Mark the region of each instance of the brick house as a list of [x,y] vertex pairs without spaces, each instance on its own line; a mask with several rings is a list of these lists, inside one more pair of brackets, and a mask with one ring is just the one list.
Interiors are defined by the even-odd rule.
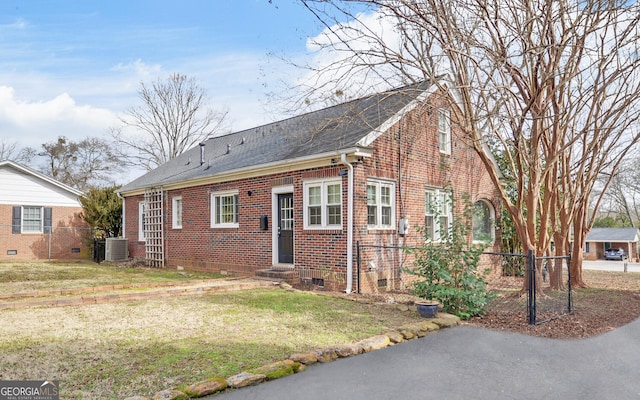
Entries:
[[452,204],[459,205],[463,196],[468,195],[484,216],[473,230],[494,243],[499,243],[494,221],[499,202],[497,194],[484,167],[474,150],[462,142],[448,105],[433,84],[423,83],[384,92],[270,124],[210,139],[121,188],[119,192],[124,200],[124,236],[128,238],[130,257],[145,258],[154,265],[243,274],[274,274],[336,290],[352,291],[359,275],[363,291],[379,290],[384,264],[397,264],[398,250],[372,251],[361,256],[364,271],[356,277],[356,244],[401,246],[415,244],[420,235],[415,227],[423,226],[436,241],[441,229],[448,229],[452,221]]
[[0,260],[74,259],[87,258],[91,255],[85,238],[91,233],[80,216],[82,209],[79,199],[81,192],[20,164],[10,161],[0,161],[0,224]]
[[637,228],[592,228],[589,232],[585,241],[583,256],[585,260],[600,260],[605,259],[605,250],[611,248],[621,248],[625,250],[630,260],[635,262],[639,259],[638,250],[638,246],[640,242],[640,235]]

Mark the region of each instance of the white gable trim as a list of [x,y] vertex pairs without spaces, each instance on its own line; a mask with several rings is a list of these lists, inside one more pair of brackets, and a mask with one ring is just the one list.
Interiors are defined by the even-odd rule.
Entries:
[[430,85],[428,89],[423,92],[394,115],[385,121],[377,128],[373,130],[358,142],[357,144],[361,146],[368,147],[379,137],[413,110],[420,104],[426,100],[429,96],[437,91],[441,87],[448,87],[446,82],[440,85],[434,84]]

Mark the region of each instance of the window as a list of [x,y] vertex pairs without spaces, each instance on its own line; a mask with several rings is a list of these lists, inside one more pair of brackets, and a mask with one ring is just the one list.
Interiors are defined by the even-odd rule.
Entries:
[[238,196],[237,192],[220,192],[218,193],[212,193],[211,202],[211,227],[219,227],[238,228]]
[[145,203],[143,202],[139,202],[138,219],[138,241],[145,241]]
[[304,227],[310,229],[342,229],[342,193],[341,182],[338,180],[307,182],[304,187],[305,199]]
[[182,197],[178,196],[179,197],[173,197],[172,202],[172,228],[177,229],[182,229],[182,213],[183,209],[182,204]]
[[450,110],[441,108],[438,113],[439,118],[438,119],[439,145],[440,153],[451,154],[451,123]]
[[452,220],[451,193],[442,190],[432,189],[426,191],[425,198],[425,237],[430,240],[438,241],[445,237],[449,234]]
[[32,207],[24,206],[22,210],[22,233],[39,233],[43,232],[42,207]]
[[478,200],[473,206],[472,227],[473,225],[473,242],[493,242],[494,238],[494,228],[495,214],[493,208],[490,203],[484,200]]
[[378,229],[393,229],[395,225],[395,187],[394,183],[370,180],[367,184],[367,223],[369,228]]

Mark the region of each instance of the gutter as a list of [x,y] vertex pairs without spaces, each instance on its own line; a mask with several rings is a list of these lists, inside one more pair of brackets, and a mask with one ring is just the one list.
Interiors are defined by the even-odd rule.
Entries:
[[353,210],[354,206],[353,203],[354,181],[354,169],[352,164],[347,161],[346,154],[342,153],[341,156],[341,161],[348,169],[348,186],[347,219],[347,283],[346,292],[347,294],[351,293],[353,284]]

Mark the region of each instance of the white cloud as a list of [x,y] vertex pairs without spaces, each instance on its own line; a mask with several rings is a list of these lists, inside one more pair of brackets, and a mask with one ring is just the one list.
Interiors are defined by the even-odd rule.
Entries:
[[109,127],[117,124],[117,116],[109,110],[83,105],[78,105],[73,98],[66,93],[61,94],[49,100],[36,102],[24,101],[17,98],[13,88],[6,86],[0,86],[0,137],[16,143],[22,147],[28,146],[37,148],[43,143],[53,141],[59,136],[65,136],[71,139],[78,140],[87,137],[103,137],[108,134]]

